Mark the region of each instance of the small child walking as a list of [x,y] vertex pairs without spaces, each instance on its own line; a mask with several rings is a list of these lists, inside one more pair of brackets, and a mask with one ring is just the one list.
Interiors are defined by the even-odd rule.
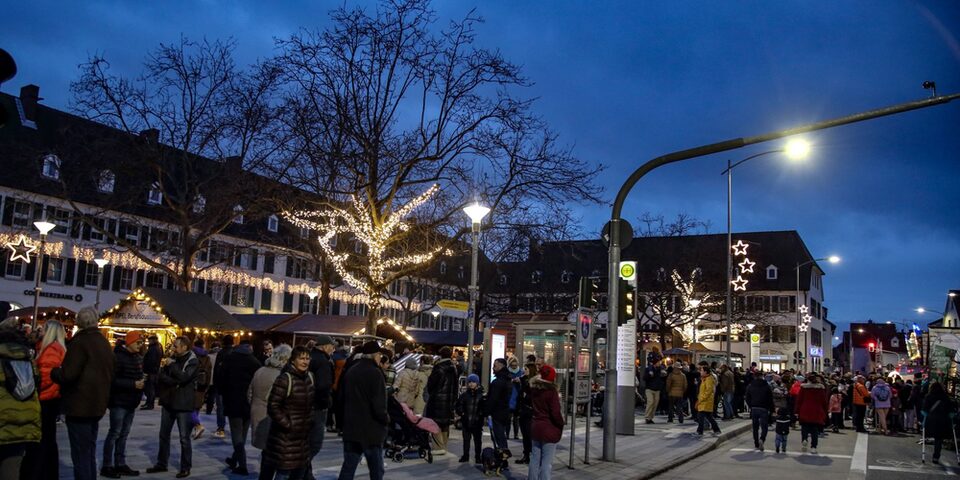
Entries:
[[835,386],[832,390],[829,402],[829,409],[833,431],[833,433],[838,433],[841,428],[843,428],[843,421],[842,406],[843,396]]
[[470,374],[467,378],[467,387],[460,395],[455,404],[455,412],[461,421],[463,437],[463,456],[459,459],[460,463],[469,462],[470,454],[470,444],[472,439],[474,445],[475,461],[478,465],[481,461],[482,439],[485,411],[485,399],[478,375]]
[[786,408],[780,408],[777,413],[777,416],[775,420],[775,443],[776,453],[786,453],[787,443],[787,438],[790,432],[790,425],[792,417]]

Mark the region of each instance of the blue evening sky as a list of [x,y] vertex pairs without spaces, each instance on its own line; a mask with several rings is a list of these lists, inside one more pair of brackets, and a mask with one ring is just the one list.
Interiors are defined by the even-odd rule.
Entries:
[[[523,94],[539,98],[537,109],[582,158],[609,166],[601,181],[610,200],[628,173],[647,160],[666,153],[741,136],[752,135],[926,97],[921,82],[935,80],[940,94],[960,92],[960,3],[953,1],[682,1],[678,2],[486,1],[437,2],[440,22],[460,17],[473,7],[487,21],[477,30],[480,45],[498,49],[521,66],[534,85]],[[948,289],[960,288],[960,167],[960,106],[959,102],[807,135],[814,146],[810,159],[798,164],[772,154],[736,169],[734,177],[734,230],[798,230],[814,256],[842,255],[842,264],[825,266],[826,305],[835,324],[867,320],[917,321],[916,306],[942,311]],[[144,54],[160,42],[175,42],[181,34],[191,38],[233,36],[239,42],[238,57],[244,64],[273,53],[273,38],[285,37],[301,27],[321,28],[329,23],[327,12],[340,3],[219,1],[128,2],[120,1],[53,2],[41,0],[7,4],[0,19],[0,45],[15,55],[21,72],[2,89],[13,94],[25,83],[39,84],[45,104],[66,110],[77,65],[94,53],[104,53],[118,72],[138,72]],[[772,143],[666,166],[640,181],[626,203],[625,218],[632,221],[645,211],[672,217],[681,211],[712,223],[713,233],[725,232],[726,182],[720,173],[726,162],[780,146]],[[592,236],[609,216],[608,207],[583,210],[583,231]]]

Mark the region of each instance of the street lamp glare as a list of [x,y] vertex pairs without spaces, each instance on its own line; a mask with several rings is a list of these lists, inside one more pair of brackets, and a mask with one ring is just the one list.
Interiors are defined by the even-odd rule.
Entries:
[[698,308],[701,303],[701,300],[699,299],[692,299],[688,301],[688,303],[689,305],[694,308]]
[[915,308],[916,312],[921,313],[921,314],[926,312],[926,309],[922,307]]
[[490,208],[481,205],[477,202],[464,208],[463,210],[468,216],[474,224],[478,224],[482,222],[483,218],[490,212]]
[[751,323],[748,323],[745,325],[748,330],[751,331],[755,328],[755,324]]
[[35,227],[39,230],[41,235],[47,235],[52,229],[56,227],[56,225],[50,222],[42,220],[34,222]]
[[434,310],[430,312],[433,317],[436,318],[440,315],[440,312],[436,310]]
[[100,269],[103,269],[109,262],[109,261],[103,258],[96,258],[95,257],[94,262]]
[[318,296],[317,292],[313,291],[311,291],[307,293],[307,295],[310,299],[312,302]]
[[805,140],[797,138],[798,139],[791,139],[786,145],[783,150],[788,157],[795,160],[803,159],[807,156],[810,150],[810,143]]
[[841,260],[841,258],[839,256],[833,255],[827,258],[829,263],[836,264],[840,262]]

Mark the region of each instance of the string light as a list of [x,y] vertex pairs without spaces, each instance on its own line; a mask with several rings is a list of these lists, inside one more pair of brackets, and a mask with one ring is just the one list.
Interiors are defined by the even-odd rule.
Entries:
[[749,273],[754,273],[754,267],[756,263],[749,260],[749,258],[745,258],[744,261],[739,264],[738,265],[741,271],[740,274]]
[[[173,323],[167,315],[163,313],[159,304],[156,300],[151,298],[142,288],[138,288],[129,294],[122,300],[112,307],[108,309],[102,318],[100,325],[112,329],[120,330],[125,329],[136,329],[139,327],[117,326],[112,326],[113,314],[121,309],[127,302],[136,301],[146,302],[162,319],[167,324],[173,325]],[[181,327],[185,333],[210,334],[211,330],[195,327]],[[245,335],[252,336],[252,332],[244,332],[242,329],[237,331],[223,331],[223,333],[232,333],[241,336]]]
[[[0,244],[5,244],[7,247],[12,249],[11,244],[16,245],[23,239],[26,239],[27,245],[33,245],[35,249],[38,245],[29,243],[30,237],[22,233],[12,232],[0,232]],[[64,242],[49,239],[49,236],[45,246],[44,254],[54,257],[60,257],[64,249]],[[10,261],[15,261],[13,256]],[[30,254],[34,254],[36,252],[31,251]]]
[[[412,336],[408,333],[404,327],[398,324],[388,317],[385,317],[377,320],[377,326],[381,325],[386,324],[392,327],[396,331],[402,335],[407,341],[413,342],[414,340]],[[353,333],[354,337],[355,336],[363,335],[366,331],[366,327],[365,327]]]
[[749,246],[749,244],[745,244],[742,240],[738,240],[737,243],[732,246],[735,255],[738,256],[742,255],[747,256],[747,249]]
[[731,281],[734,291],[746,291],[746,286],[749,280],[744,279],[742,276],[738,275],[737,279]]

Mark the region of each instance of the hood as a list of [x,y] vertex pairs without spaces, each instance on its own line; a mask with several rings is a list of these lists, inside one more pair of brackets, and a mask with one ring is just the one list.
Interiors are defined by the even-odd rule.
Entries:
[[235,347],[234,347],[233,351],[242,354],[249,355],[253,355],[253,349],[252,345],[248,344],[241,344]]
[[809,382],[801,385],[801,389],[819,389],[824,390],[826,389],[825,385],[818,383],[809,383]]
[[495,375],[498,379],[503,378],[510,378],[511,376],[510,372],[506,368],[502,368],[502,369],[496,372],[495,371]]
[[433,367],[433,365],[432,364],[428,365],[424,364],[419,366],[419,371],[424,372],[428,372],[432,371]]
[[32,357],[30,349],[26,346],[20,343],[14,342],[8,342],[0,344],[0,358],[3,358],[13,360],[28,360]]
[[538,375],[531,378],[529,383],[532,389],[547,390],[558,390],[558,386],[552,382],[548,382],[544,380]]
[[203,356],[208,356],[208,353],[203,347],[195,346],[193,348],[194,353],[198,356],[202,357]]

